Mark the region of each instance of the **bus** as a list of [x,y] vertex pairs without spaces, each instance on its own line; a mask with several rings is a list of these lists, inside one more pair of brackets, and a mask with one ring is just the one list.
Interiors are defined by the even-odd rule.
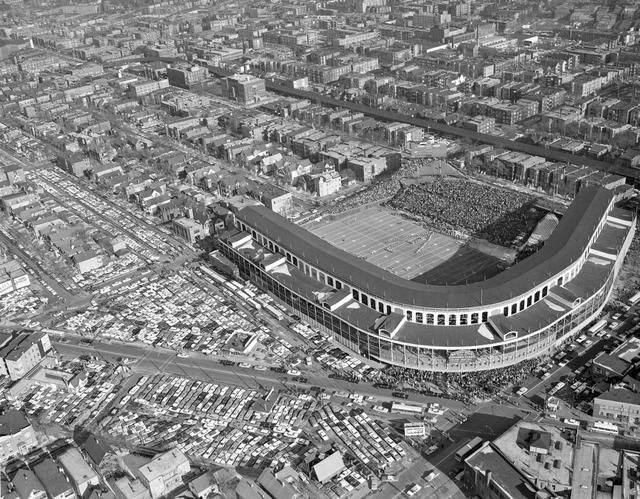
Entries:
[[265,304],[267,305],[264,305],[264,310],[266,311],[272,316],[278,320],[283,320],[284,318],[284,314],[279,310],[275,307],[269,304]]
[[201,265],[200,269],[203,273],[212,278],[212,279],[220,284],[224,283],[226,280],[223,276],[205,266]]
[[262,308],[261,304],[252,298],[250,298],[246,300],[246,304],[247,303],[256,310],[261,310]]
[[455,455],[455,459],[459,462],[461,462],[473,452],[480,447],[484,440],[480,437],[476,437],[469,441],[457,451]]
[[629,299],[629,304],[631,305],[635,305],[639,300],[640,302],[640,291],[638,291]]
[[390,412],[394,414],[414,415],[420,417],[423,415],[424,411],[423,407],[415,405],[407,404],[400,402],[396,402],[392,402],[392,403]]
[[617,425],[608,422],[602,421],[597,421],[588,424],[587,429],[590,431],[614,435],[619,435],[620,431]]
[[604,328],[608,323],[609,322],[605,319],[601,319],[590,327],[587,331],[591,334],[594,334],[598,332]]

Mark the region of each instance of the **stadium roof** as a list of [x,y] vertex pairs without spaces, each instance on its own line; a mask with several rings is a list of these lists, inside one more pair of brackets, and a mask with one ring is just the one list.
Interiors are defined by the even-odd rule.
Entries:
[[540,250],[524,260],[491,278],[470,284],[448,286],[424,284],[406,280],[336,247],[301,227],[292,223],[263,206],[248,206],[238,211],[238,218],[296,256],[364,292],[393,303],[429,308],[474,308],[493,305],[527,293],[535,286],[564,270],[581,255],[588,245],[592,235],[615,195],[612,191],[594,186],[584,188],[579,192],[557,227]]

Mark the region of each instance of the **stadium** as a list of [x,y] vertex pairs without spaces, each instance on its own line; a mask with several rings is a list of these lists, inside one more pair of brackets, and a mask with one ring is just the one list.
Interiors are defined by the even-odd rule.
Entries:
[[616,206],[618,193],[599,187],[584,187],[578,194],[543,247],[527,258],[488,279],[468,284],[444,285],[426,284],[405,279],[342,250],[262,206],[246,206],[236,213],[233,230],[226,232],[219,237],[220,250],[237,265],[242,275],[301,315],[312,324],[332,335],[341,345],[371,361],[413,369],[438,372],[469,372],[506,367],[547,353],[595,319],[605,305],[634,234],[636,223],[635,214]]

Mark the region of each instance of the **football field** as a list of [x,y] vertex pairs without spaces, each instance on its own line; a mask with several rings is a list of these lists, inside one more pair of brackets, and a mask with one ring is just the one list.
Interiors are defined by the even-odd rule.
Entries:
[[498,259],[466,246],[464,242],[447,235],[440,234],[398,215],[379,207],[372,207],[355,214],[349,215],[337,220],[322,222],[309,230],[337,247],[401,277],[434,284],[455,284],[480,280],[498,272]]

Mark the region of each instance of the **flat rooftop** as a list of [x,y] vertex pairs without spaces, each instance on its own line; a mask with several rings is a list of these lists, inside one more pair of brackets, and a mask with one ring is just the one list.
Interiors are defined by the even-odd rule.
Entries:
[[[563,437],[561,430],[557,426],[518,422],[493,442],[493,446],[517,469],[531,479],[536,479],[556,486],[556,490],[570,489],[572,483],[570,470],[573,460],[573,445]],[[530,451],[528,442],[535,441],[535,435],[550,435],[548,454],[540,454]]]

